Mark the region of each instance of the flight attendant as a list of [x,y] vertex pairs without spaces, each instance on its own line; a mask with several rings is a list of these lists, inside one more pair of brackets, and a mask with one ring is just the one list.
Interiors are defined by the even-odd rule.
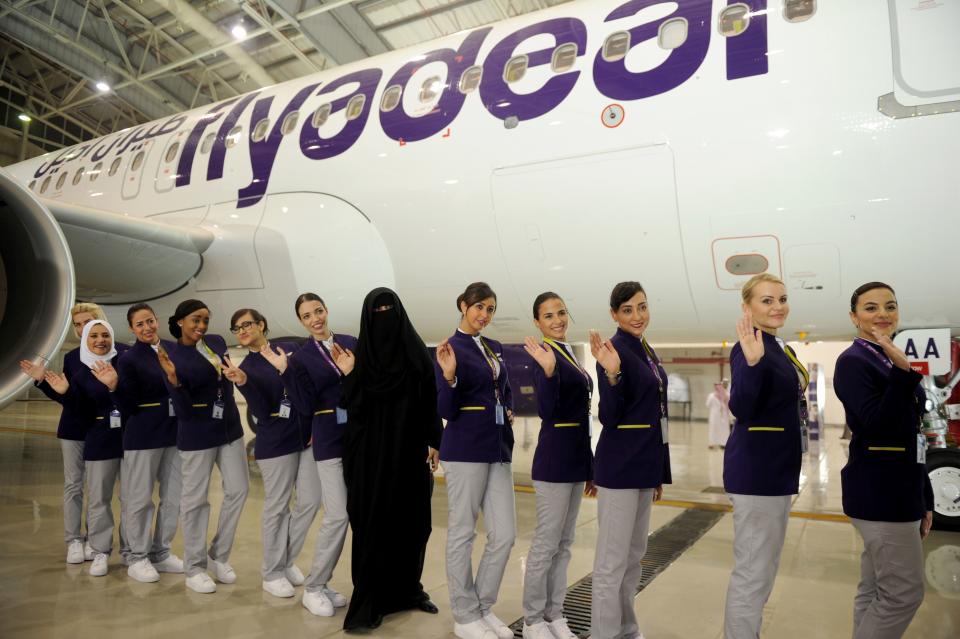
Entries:
[[[480,335],[496,312],[496,295],[486,283],[476,282],[469,285],[456,301],[461,317],[459,327],[453,336],[440,342],[436,350],[437,365],[438,413],[448,421],[441,441],[440,458],[447,484],[449,519],[446,552],[446,568],[455,634],[462,639],[509,639],[514,634],[492,611],[516,535],[516,521],[511,462],[514,439],[512,428],[512,395],[500,343]],[[487,531],[487,542],[475,576],[472,569],[471,557],[477,519],[482,510]]]
[[566,594],[567,572],[582,495],[597,495],[593,483],[593,456],[591,448],[591,421],[590,410],[593,387],[592,379],[577,359],[571,346],[566,342],[569,317],[564,301],[555,293],[545,291],[535,299],[533,307],[534,325],[542,332],[542,343],[526,337],[525,349],[538,365],[533,368],[541,427],[532,467],[532,477],[536,496],[537,524],[527,558],[523,594],[524,618],[523,639],[576,639],[563,615],[563,602]]
[[[122,432],[122,416],[114,395],[118,381],[115,366],[120,355],[127,347],[118,348],[115,344],[112,327],[104,320],[93,320],[84,325],[80,345],[80,359],[82,366],[68,381],[63,374],[47,372],[45,378],[53,390],[63,396],[65,405],[70,404],[73,412],[84,426],[85,436],[83,451],[87,486],[87,516],[88,540],[94,554],[89,574],[96,577],[107,575],[108,559],[113,547],[114,519],[112,508],[113,489],[120,472],[121,460],[123,456]],[[125,553],[125,542],[121,531],[121,554]]]
[[[257,420],[257,434],[254,452],[264,483],[264,503],[262,519],[263,558],[262,571],[262,588],[274,597],[294,597],[294,585],[302,585],[304,577],[294,562],[302,549],[308,532],[321,503],[321,488],[310,443],[310,417],[295,410],[281,375],[287,368],[287,356],[296,350],[296,345],[291,343],[270,344],[267,339],[268,324],[266,318],[255,309],[239,309],[231,317],[231,331],[249,352],[240,365],[246,379],[237,382],[237,387],[247,400],[248,407]],[[262,354],[268,352],[272,358],[279,358],[277,367]],[[289,503],[296,488],[296,499],[292,514]]]
[[610,295],[610,313],[617,326],[616,335],[605,341],[593,330],[590,335],[591,350],[596,361],[600,396],[599,417],[603,427],[595,454],[595,483],[598,488],[598,517],[599,531],[594,564],[591,635],[592,639],[611,639],[641,637],[633,605],[637,587],[642,574],[641,560],[646,551],[652,503],[662,498],[663,484],[671,482],[667,404],[667,376],[658,357],[643,335],[651,322],[646,292],[638,282],[628,281],[616,285]]
[[[301,323],[310,334],[310,338],[289,361],[282,377],[295,409],[304,415],[311,416],[312,452],[321,487],[323,516],[316,540],[311,570],[304,583],[305,589],[301,604],[316,616],[333,616],[335,608],[345,607],[348,603],[345,596],[328,586],[342,551],[348,527],[347,497],[342,464],[344,431],[346,424],[346,411],[338,408],[342,378],[352,370],[353,359],[352,352],[356,347],[356,338],[348,335],[333,334],[328,325],[329,314],[325,302],[314,293],[304,293],[295,300],[295,311]],[[263,355],[277,367],[279,354],[263,350]]]
[[729,394],[727,390],[727,379],[714,384],[714,392],[709,395],[706,401],[706,406],[708,410],[708,446],[711,451],[717,448],[724,449],[729,436],[731,419],[729,407]]
[[[124,418],[123,441],[124,454],[121,466],[121,513],[125,535],[130,547],[127,574],[139,582],[155,582],[159,580],[159,572],[183,573],[183,561],[171,552],[171,545],[178,526],[182,486],[180,457],[176,447],[177,422],[163,372],[158,360],[157,351],[162,346],[172,351],[173,343],[160,340],[157,316],[148,304],[132,305],[127,312],[128,323],[137,341],[119,361],[117,367],[119,382],[115,392],[115,399]],[[151,529],[154,519],[153,490],[156,484],[159,490],[159,506],[152,536]]]
[[879,281],[861,285],[852,295],[850,317],[858,332],[853,344],[840,355],[835,367],[834,388],[846,411],[846,421],[852,432],[848,461],[841,473],[844,511],[863,539],[864,550],[861,556],[861,577],[854,603],[854,639],[895,639],[902,637],[923,600],[924,560],[920,541],[928,534],[932,522],[933,494],[926,468],[926,442],[921,428],[926,396],[920,385],[922,376],[911,369],[904,353],[891,341],[899,322],[899,307],[892,287]]
[[[67,545],[66,563],[77,564],[93,560],[94,553],[81,531],[82,523],[84,479],[84,462],[83,449],[86,433],[85,426],[78,416],[74,414],[72,402],[65,404],[63,396],[56,392],[45,379],[46,368],[44,364],[23,360],[19,363],[22,371],[34,380],[35,386],[49,398],[61,404],[62,409],[58,425],[57,434],[61,447],[64,473],[64,515],[65,541]],[[96,303],[78,303],[71,310],[70,316],[75,336],[79,339],[85,324],[95,319],[106,320],[105,314]],[[63,360],[63,375],[68,381],[79,371],[85,368],[80,361],[80,347],[67,352]]]
[[784,325],[790,310],[785,286],[778,277],[765,273],[750,278],[741,289],[743,316],[737,326],[739,341],[733,348],[730,355],[732,378],[730,409],[737,420],[727,444],[724,459],[724,487],[733,505],[735,565],[728,586],[725,610],[725,639],[754,639],[759,636],[763,608],[773,588],[785,536],[792,496],[797,494],[802,455],[807,446],[805,390],[810,376],[791,349],[776,334]]
[[[182,478],[181,519],[184,541],[186,586],[198,593],[216,592],[216,585],[206,572],[209,557],[217,581],[226,584],[234,583],[237,578],[229,560],[241,513],[248,493],[249,477],[239,413],[233,396],[233,383],[243,378],[243,373],[230,362],[224,338],[207,333],[211,312],[200,300],[187,300],[180,303],[168,321],[168,328],[178,342],[169,351],[159,347],[158,354],[178,420],[177,446],[180,452]],[[207,540],[210,506],[208,499],[209,484],[214,463],[219,467],[224,495],[216,534],[208,550]]]

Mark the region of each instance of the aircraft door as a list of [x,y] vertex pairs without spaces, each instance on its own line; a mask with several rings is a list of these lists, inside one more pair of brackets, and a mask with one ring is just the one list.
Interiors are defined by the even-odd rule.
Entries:
[[138,148],[134,147],[127,155],[125,162],[123,185],[121,191],[122,199],[131,199],[137,197],[140,191],[143,173],[154,141],[152,139],[144,142],[142,147]]
[[520,299],[531,301],[544,290],[554,290],[564,296],[575,316],[604,320],[611,289],[618,281],[637,280],[646,288],[658,340],[699,323],[690,292],[680,230],[676,194],[673,153],[666,143],[497,169],[492,177],[495,217],[504,257]]

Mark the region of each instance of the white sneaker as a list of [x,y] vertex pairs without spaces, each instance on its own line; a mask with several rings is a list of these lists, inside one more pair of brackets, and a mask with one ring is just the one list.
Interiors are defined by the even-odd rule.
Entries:
[[200,572],[185,579],[185,583],[186,587],[196,592],[204,594],[212,593],[216,592],[217,588],[215,583],[206,572]]
[[279,598],[289,598],[294,596],[295,590],[288,580],[284,577],[271,580],[264,580],[262,583],[263,590],[272,595]]
[[236,583],[237,577],[235,571],[228,562],[219,562],[208,556],[208,560],[212,564],[214,576],[219,583],[228,584]]
[[77,539],[75,539],[69,543],[67,550],[66,563],[71,564],[79,564],[84,563],[85,559],[83,542]]
[[106,575],[108,571],[108,555],[103,553],[95,553],[89,572],[90,575],[97,577]]
[[571,631],[568,625],[568,622],[566,618],[561,617],[561,618],[546,623],[556,639],[578,639],[576,634]]
[[545,620],[531,625],[524,623],[522,633],[523,639],[555,639],[549,624]]
[[92,561],[95,557],[95,552],[89,542],[90,541],[86,541],[83,548],[84,554],[84,561]]
[[323,586],[321,589],[331,602],[335,608],[341,608],[346,606],[348,602],[346,597],[340,593],[332,589],[327,586]]
[[490,612],[481,619],[500,639],[513,639],[514,635],[512,630],[491,612]]
[[334,614],[334,607],[331,601],[323,591],[315,591],[311,592],[303,592],[302,605],[310,612],[314,615],[324,617],[332,617]]
[[497,639],[497,635],[482,619],[465,624],[454,623],[454,634],[461,639]]
[[153,563],[154,569],[159,573],[172,573],[179,574],[184,572],[184,565],[182,559],[173,554],[169,554],[163,561]]
[[128,576],[139,582],[146,583],[151,583],[159,581],[160,577],[157,571],[147,558],[143,558],[130,564],[127,571]]
[[305,578],[302,572],[294,563],[285,569],[285,576],[288,582],[293,586],[300,586],[305,582]]

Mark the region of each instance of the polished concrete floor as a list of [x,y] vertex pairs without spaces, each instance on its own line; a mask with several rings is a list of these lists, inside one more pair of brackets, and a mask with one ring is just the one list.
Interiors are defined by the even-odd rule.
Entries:
[[[219,585],[216,595],[200,595],[185,589],[182,575],[163,575],[158,584],[141,584],[130,580],[114,554],[107,577],[89,577],[89,565],[65,565],[62,538],[62,474],[59,447],[54,436],[58,408],[48,402],[17,402],[0,413],[0,638],[39,637],[155,637],[210,636],[218,637],[341,636],[342,610],[333,618],[314,618],[294,599],[278,600],[261,591],[259,571],[262,486],[255,464],[251,464],[251,489],[231,561],[240,579],[235,585]],[[851,606],[859,571],[860,539],[840,514],[839,472],[846,453],[837,428],[827,428],[805,463],[802,490],[796,500],[776,586],[765,612],[763,636],[776,639],[849,637],[851,630]],[[721,636],[723,601],[732,561],[732,519],[727,514],[636,598],[636,608],[647,639],[714,639]],[[685,509],[728,504],[716,487],[722,486],[722,452],[707,450],[705,423],[679,423],[671,426],[674,485],[667,487],[663,504],[653,508],[652,529],[660,527]],[[921,639],[960,638],[960,533],[933,532],[924,543],[927,579],[925,600],[906,636]],[[422,582],[442,611],[436,616],[410,612],[389,616],[375,636],[430,639],[453,636],[443,561],[447,497],[440,481],[433,502],[434,523]],[[537,422],[523,419],[514,426],[517,436],[515,469],[519,534],[495,612],[508,623],[520,618],[523,566],[535,522],[533,495],[525,488],[537,434]],[[570,583],[591,572],[596,533],[596,501],[584,500],[569,575]],[[350,595],[349,539],[331,586]],[[214,515],[221,495],[216,478],[211,493]],[[306,550],[298,563],[306,572],[312,554]],[[178,534],[173,550],[182,557],[182,541]],[[476,543],[476,558],[483,544]]]

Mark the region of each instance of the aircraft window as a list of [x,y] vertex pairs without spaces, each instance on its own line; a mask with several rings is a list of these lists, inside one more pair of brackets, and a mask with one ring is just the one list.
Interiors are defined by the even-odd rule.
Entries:
[[98,178],[102,168],[102,162],[98,162],[94,167],[89,173],[91,183]]
[[551,63],[551,70],[556,73],[565,72],[572,68],[576,60],[578,48],[576,43],[566,43],[556,48],[552,54]]
[[172,144],[168,149],[165,156],[165,161],[168,163],[172,162],[176,158],[179,148],[179,141]]
[[753,253],[754,254],[740,254],[729,257],[725,262],[725,267],[729,273],[740,276],[745,275],[754,275],[766,272],[769,266],[767,258],[762,255]]
[[319,128],[324,125],[331,113],[332,107],[330,103],[326,103],[317,108],[313,115],[311,124],[315,128]]
[[467,94],[477,89],[482,77],[482,66],[476,65],[465,70],[461,76],[459,83],[459,89],[462,94]]
[[665,50],[673,50],[678,48],[686,42],[688,33],[688,24],[686,18],[673,18],[662,23],[658,32],[658,45]]
[[44,194],[47,190],[49,186],[51,180],[51,176],[47,176],[49,177],[46,177],[41,186],[40,192]]
[[421,86],[419,97],[420,102],[426,104],[432,102],[442,91],[445,87],[442,82],[439,76],[431,76],[425,80]]
[[783,11],[784,18],[789,22],[801,22],[809,19],[816,11],[816,0],[785,0]]
[[347,104],[345,116],[347,121],[351,121],[359,118],[362,113],[365,104],[366,96],[363,94],[357,94],[350,98]]
[[285,136],[295,131],[299,118],[299,111],[294,111],[287,114],[282,122],[281,129],[281,134]]
[[626,31],[619,31],[608,36],[604,42],[602,52],[602,57],[605,61],[612,62],[621,60],[625,58],[630,48],[631,38],[630,33]]
[[528,56],[524,55],[519,55],[508,60],[504,67],[503,78],[506,83],[513,83],[519,81],[524,77],[529,61]]
[[134,171],[139,170],[143,163],[144,157],[144,151],[139,151],[134,157],[131,163],[130,168]]
[[216,134],[212,132],[206,135],[201,146],[201,154],[208,154],[211,150],[214,142],[216,138]]
[[725,37],[732,37],[742,34],[748,27],[750,22],[749,7],[745,4],[740,3],[726,7],[720,14],[718,20],[718,30],[721,35]]
[[116,174],[119,168],[121,160],[118,156],[111,164],[110,168],[108,172],[108,177],[111,177]]
[[242,127],[239,125],[232,128],[226,137],[225,142],[226,148],[231,148],[237,145],[240,139],[242,132]]
[[385,112],[389,112],[395,109],[399,104],[402,93],[402,85],[392,85],[385,90],[382,96],[380,107],[381,111]]
[[250,139],[254,142],[260,142],[266,138],[269,128],[270,121],[269,118],[262,118],[255,126]]
[[81,180],[84,173],[84,168],[79,168],[76,172],[72,181],[72,183],[74,186],[80,183]]
[[28,188],[31,190],[34,190],[36,184],[36,180],[32,180],[29,184]]
[[59,190],[62,188],[65,182],[67,176],[66,172],[62,173],[61,173],[57,181],[56,185],[56,189]]

